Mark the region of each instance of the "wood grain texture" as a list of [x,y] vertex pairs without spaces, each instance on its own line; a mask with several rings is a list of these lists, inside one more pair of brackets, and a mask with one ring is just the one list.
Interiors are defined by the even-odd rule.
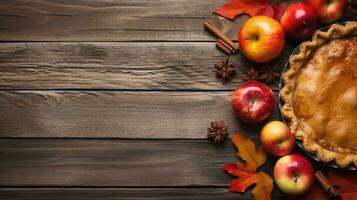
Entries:
[[[80,42],[60,43],[56,42],[46,43],[4,43],[0,45],[0,89],[102,89],[131,90],[232,90],[243,83],[244,73],[249,66],[259,66],[248,61],[240,54],[231,56],[231,61],[235,65],[237,73],[230,83],[222,84],[221,80],[216,78],[214,72],[214,64],[222,62],[225,57],[220,51],[216,49],[213,43],[190,42],[186,43],[170,42],[161,43],[153,42],[130,43]],[[297,44],[289,40],[280,58],[273,62],[278,63],[282,69]],[[272,87],[277,90],[277,82]]]
[[202,24],[204,19],[210,18],[215,20],[218,26],[232,38],[236,39],[236,33],[242,23],[248,16],[241,17],[234,22],[222,18],[218,19],[211,13],[214,9],[226,2],[223,0],[198,0],[194,1],[188,0],[159,0],[155,1],[135,0],[61,0],[15,0],[2,0],[0,3],[0,40],[5,41],[149,41],[213,41],[215,38],[205,31]]
[[[202,25],[204,19],[212,19],[216,24],[226,35],[232,39],[236,39],[236,34],[242,25],[249,17],[248,15],[243,15],[232,21],[211,13],[217,8],[225,3],[225,0],[196,0],[193,2],[189,0],[160,0],[154,1],[136,0],[47,0],[1,0],[0,5],[0,41],[213,41],[216,39],[204,30]],[[289,0],[284,3],[288,4],[297,0]],[[274,0],[271,2],[278,2],[280,1]]]
[[[72,138],[127,138],[178,139],[182,138],[191,139],[201,139],[205,138],[210,121],[223,120],[229,127],[230,132],[239,130],[249,134],[251,138],[258,138],[262,124],[254,125],[245,124],[237,120],[231,107],[231,92],[181,92],[177,91],[163,92],[129,92],[95,91],[0,91],[0,98],[0,120],[0,137],[36,137],[57,138],[61,137]],[[268,120],[281,119],[277,106],[274,113]]]
[[[144,140],[72,139],[0,139],[0,186],[24,186],[28,187],[35,186],[111,186],[120,187],[143,186],[151,187],[192,186],[229,186],[231,178],[222,168],[226,162],[233,162],[237,160],[234,147],[229,143],[222,145],[217,148],[207,140]],[[269,159],[262,169],[270,172],[274,164],[274,159]]]
[[[219,199],[230,200],[251,200],[252,198],[250,192],[242,193],[232,193],[228,192],[228,188],[200,188],[194,187],[196,188],[0,188],[0,198],[3,200],[34,200],[32,199],[41,200],[45,200],[49,199],[54,200],[71,200],[75,199],[88,200],[99,200],[97,199],[106,200],[160,200],[215,200]],[[272,199],[283,199],[282,193],[274,190],[272,194]]]

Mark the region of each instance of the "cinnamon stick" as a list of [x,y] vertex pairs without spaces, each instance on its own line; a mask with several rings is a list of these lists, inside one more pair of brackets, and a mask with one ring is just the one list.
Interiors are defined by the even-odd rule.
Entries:
[[230,55],[231,53],[231,51],[222,44],[217,41],[216,43],[216,47],[220,49],[226,53],[226,54]]
[[207,24],[208,24],[207,28],[210,28],[211,26],[212,30],[211,31],[220,39],[226,43],[232,48],[236,50],[237,48],[237,46],[222,32],[212,21],[208,20],[206,20]]
[[218,38],[222,40],[232,48],[235,50],[239,49],[238,48],[226,35],[225,37],[225,34],[216,27],[210,20],[206,20],[204,23],[204,26],[217,36]]
[[220,39],[218,39],[218,42],[222,44],[222,45],[228,49],[230,49],[228,50],[232,53],[235,53],[235,50],[230,46],[222,40]]
[[331,200],[339,200],[343,198],[339,195],[339,194],[337,190],[335,189],[334,185],[331,184],[328,180],[323,174],[321,171],[316,171],[315,174],[315,176],[320,185],[324,191],[328,196]]
[[229,46],[235,51],[239,49],[239,46],[233,43],[233,41],[228,38],[213,22],[209,20],[206,20],[209,24],[210,25],[215,29],[221,33],[222,37],[216,36],[220,38],[218,39],[221,39],[223,42],[226,41],[225,43]]

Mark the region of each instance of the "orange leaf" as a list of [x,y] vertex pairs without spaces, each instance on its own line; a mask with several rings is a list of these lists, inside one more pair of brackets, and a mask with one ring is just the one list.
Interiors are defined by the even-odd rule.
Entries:
[[256,200],[269,200],[271,199],[271,195],[270,195],[273,188],[273,181],[271,177],[265,173],[263,172],[258,172],[256,185],[254,189],[252,190],[253,198]]
[[224,170],[233,175],[239,177],[236,179],[232,180],[230,187],[230,191],[233,192],[245,192],[245,191],[250,185],[255,184],[257,184],[256,185],[252,191],[253,197],[254,199],[259,200],[270,200],[270,194],[272,190],[273,186],[273,181],[270,176],[266,174],[263,172],[259,172],[251,171],[251,169],[247,168],[246,168],[242,165],[238,163],[239,164],[228,164],[224,166]]
[[231,0],[230,2],[225,4],[221,7],[215,10],[214,13],[218,14],[229,19],[233,19],[238,15],[245,13],[251,15],[249,16],[264,15],[272,17],[274,16],[274,10],[271,5],[270,6],[269,0]]
[[266,160],[266,155],[262,148],[256,148],[254,144],[250,139],[245,137],[242,133],[235,133],[232,137],[232,141],[234,145],[238,148],[237,156],[246,161],[245,165],[239,162],[232,164],[226,164],[223,169],[230,174],[239,177],[231,182],[230,189],[231,192],[244,192],[251,184],[257,184],[252,191],[253,198],[257,200],[270,200],[270,194],[272,190],[273,186],[271,177],[263,172],[256,172],[258,167],[262,165]]
[[243,134],[238,132],[238,133],[233,134],[232,139],[233,144],[238,148],[237,156],[246,161],[247,163],[246,165],[250,168],[254,168],[255,170],[254,171],[266,161],[266,154],[262,148],[260,146],[257,150],[254,144],[250,139],[245,137]]
[[230,191],[233,192],[244,192],[246,188],[250,186],[251,184],[256,183],[257,179],[256,175],[259,173],[256,173],[255,169],[251,170],[253,169],[246,168],[242,165],[239,163],[235,164],[227,164],[224,166],[224,170],[225,170],[232,175],[239,177],[236,179],[232,180],[230,187]]

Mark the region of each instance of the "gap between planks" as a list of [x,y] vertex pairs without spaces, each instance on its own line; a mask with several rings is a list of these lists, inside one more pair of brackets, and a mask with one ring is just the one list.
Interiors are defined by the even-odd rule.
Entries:
[[[224,199],[228,200],[247,199],[251,199],[251,195],[249,190],[244,193],[229,193],[227,187],[222,188],[220,187],[194,187],[184,188],[180,187],[168,188],[163,187],[161,188],[108,188],[58,188],[0,188],[0,198],[10,200],[22,198],[23,200],[32,199],[44,199],[61,200],[78,198],[93,199],[110,199],[131,200],[135,199],[146,200],[158,199],[159,200],[163,199],[178,200],[199,200],[203,199],[210,200]],[[283,199],[277,190],[273,190],[272,195],[272,199]]]
[[[139,43],[112,43],[80,42],[56,43],[5,43],[0,46],[0,89],[64,89],[113,90],[227,90],[233,90],[243,83],[246,69],[251,66],[256,66],[247,60],[240,54],[231,57],[231,62],[235,65],[237,72],[232,81],[222,84],[221,80],[215,77],[214,64],[221,62],[226,57],[210,43],[194,43],[190,42],[178,43],[155,43],[151,42]],[[287,43],[283,53],[275,62],[279,64],[282,70],[296,43]],[[271,88],[278,89],[277,84],[273,84]]]
[[[136,140],[131,141],[103,139],[92,140],[84,139],[79,140],[59,139],[54,140],[48,139],[0,139],[0,186],[47,187],[65,186],[70,187],[93,187],[100,186],[113,187],[134,187],[138,186],[153,187],[167,186],[175,187],[202,186],[219,187],[228,186],[231,178],[222,168],[226,163],[236,161],[235,149],[231,143],[225,143],[218,147],[206,140],[194,141],[170,140],[166,141]],[[275,159],[270,157],[265,165],[261,169],[271,174]]]
[[[142,138],[163,139],[206,139],[207,129],[211,121],[224,120],[231,133],[235,131],[242,131],[252,138],[258,138],[260,129],[265,123],[249,124],[241,122],[236,118],[231,106],[231,92],[179,92],[175,91],[167,92],[129,92],[107,91],[0,91],[0,112],[7,115],[0,115],[0,137],[7,138],[107,138],[119,138],[138,139]],[[274,120],[280,120],[280,113],[276,104],[273,114],[267,121]]]
[[[202,22],[206,18],[217,18],[210,12],[224,3],[224,0],[214,0],[212,1],[198,0],[193,3],[189,0],[184,0],[134,1],[136,2],[126,0],[114,1],[105,0],[101,1],[76,1],[76,3],[64,1],[39,1],[35,0],[25,1],[21,0],[15,1],[2,0],[0,4],[0,40],[5,41],[75,41],[147,41],[158,40],[165,41],[176,40],[213,41],[212,37],[203,28]],[[228,20],[220,20],[216,19],[216,23],[223,29],[228,30],[225,32],[233,38],[236,37],[234,33],[238,30],[240,24],[249,17],[245,16],[233,23]]]

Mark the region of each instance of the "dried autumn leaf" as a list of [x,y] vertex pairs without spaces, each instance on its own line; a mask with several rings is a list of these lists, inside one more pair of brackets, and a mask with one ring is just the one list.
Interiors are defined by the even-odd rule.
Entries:
[[226,164],[223,169],[230,174],[239,177],[231,181],[230,190],[232,192],[244,192],[251,184],[257,184],[252,191],[253,197],[256,200],[270,200],[270,194],[272,190],[273,186],[273,181],[270,176],[262,172],[257,172],[257,168],[263,164],[266,160],[266,155],[262,148],[256,148],[254,144],[250,139],[245,137],[243,134],[238,132],[232,136],[232,141],[234,145],[238,148],[237,156],[246,161],[245,163],[238,162],[234,164]]
[[247,168],[243,165],[239,163],[235,164],[227,164],[224,166],[224,170],[228,172],[230,174],[239,177],[236,179],[232,180],[230,187],[230,191],[233,192],[244,192],[246,188],[250,186],[251,184],[256,183],[256,179],[255,175],[256,173],[256,169],[251,168]]
[[275,5],[274,6],[273,8],[275,12],[274,15],[274,17],[273,18],[278,21],[280,22],[280,20],[285,11],[286,8],[284,4],[280,3],[279,3]]
[[253,197],[256,200],[269,200],[271,199],[271,195],[270,195],[273,188],[273,181],[271,177],[265,173],[263,172],[258,172],[256,185],[252,191]]
[[214,13],[218,14],[229,19],[233,19],[238,15],[245,13],[251,16],[262,15],[273,17],[275,12],[273,8],[270,4],[269,0],[231,0],[230,2],[225,4],[221,7],[215,10]]
[[270,200],[270,194],[273,188],[273,181],[270,176],[266,174],[263,172],[257,172],[253,169],[246,168],[245,165],[243,165],[239,163],[235,164],[227,164],[224,166],[224,170],[225,170],[232,175],[236,176],[239,178],[232,180],[230,187],[230,191],[233,192],[244,192],[250,185],[255,184],[257,184],[256,185],[252,191],[253,197],[256,200]]
[[250,139],[245,137],[243,134],[238,132],[238,133],[233,134],[232,139],[233,144],[238,148],[237,156],[246,161],[246,165],[251,168],[255,169],[254,171],[266,161],[266,154],[262,148],[260,147],[257,149],[254,144]]

